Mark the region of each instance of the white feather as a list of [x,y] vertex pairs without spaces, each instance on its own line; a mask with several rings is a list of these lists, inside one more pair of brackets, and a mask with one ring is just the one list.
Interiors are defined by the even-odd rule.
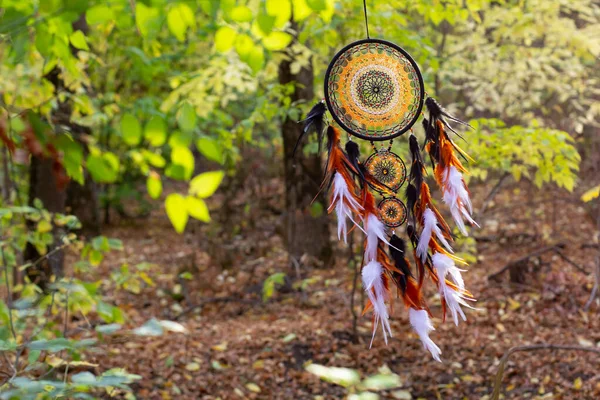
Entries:
[[435,330],[426,310],[417,310],[413,308],[409,308],[409,321],[414,330],[418,335],[425,349],[428,350],[436,361],[441,362],[441,357],[440,359],[441,352],[440,348],[430,339],[429,334],[431,331]]
[[[446,255],[439,253],[435,253],[432,257],[433,265],[436,270],[439,282],[439,289],[440,295],[444,297],[448,308],[452,315],[455,325],[459,324],[458,316],[460,315],[464,322],[466,321],[466,317],[461,307],[461,305],[472,308],[465,300],[472,300],[464,295],[465,285],[461,273],[461,269],[457,268],[453,260]],[[460,291],[457,291],[448,286],[445,282],[447,274]]]
[[338,240],[340,240],[343,236],[344,242],[347,242],[347,234],[348,230],[347,223],[347,219],[348,219],[362,230],[362,228],[353,220],[353,214],[362,210],[362,206],[358,203],[350,191],[346,182],[342,175],[336,172],[333,179],[333,194],[331,203],[328,210],[331,210],[335,205],[335,209],[338,221]]
[[424,263],[427,256],[427,252],[432,234],[434,233],[438,240],[445,246],[448,251],[453,252],[452,248],[443,235],[441,230],[438,225],[438,221],[434,212],[427,206],[423,214],[423,227],[417,248],[417,254]]
[[450,166],[444,173],[444,192],[443,197],[444,201],[449,207],[454,220],[461,233],[468,237],[468,233],[465,226],[464,220],[474,225],[479,226],[472,218],[472,204],[461,173],[454,166]]
[[365,247],[365,262],[369,263],[371,261],[376,259],[377,255],[378,241],[380,240],[384,242],[385,244],[390,245],[386,233],[385,226],[376,215],[372,214],[368,214],[364,221],[367,238],[367,243]]
[[363,286],[373,307],[375,321],[371,343],[371,346],[380,321],[381,323],[385,342],[387,345],[387,335],[392,336],[391,328],[389,322],[389,316],[386,304],[385,305],[386,295],[385,288],[383,282],[382,275],[383,271],[382,266],[379,262],[373,260],[363,267],[362,276]]

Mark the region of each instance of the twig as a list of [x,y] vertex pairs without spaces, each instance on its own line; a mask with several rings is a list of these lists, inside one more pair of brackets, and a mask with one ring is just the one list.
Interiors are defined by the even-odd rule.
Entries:
[[520,352],[549,349],[550,350],[564,350],[585,351],[600,354],[600,349],[592,347],[587,347],[575,345],[562,345],[543,343],[542,344],[519,346],[511,348],[505,353],[500,362],[494,381],[494,386],[491,400],[498,400],[500,395],[501,385],[506,364],[510,355],[516,352]]
[[548,246],[530,253],[516,260],[510,262],[503,267],[497,271],[487,276],[488,280],[492,280],[499,276],[514,265],[524,262],[531,258],[536,257],[550,251],[554,251],[559,248],[564,248],[566,244],[562,243],[558,243],[550,246]]
[[555,248],[554,251],[560,258],[574,267],[581,272],[585,274],[589,274],[589,271],[588,271],[583,267],[573,261],[564,255],[559,249]]
[[4,268],[4,274],[5,282],[7,293],[7,303],[9,315],[9,322],[12,335],[16,344],[17,338],[16,331],[15,331],[13,318],[12,311],[12,296],[8,272],[8,263],[7,263],[4,249],[0,245],[0,252],[2,255],[2,260]]

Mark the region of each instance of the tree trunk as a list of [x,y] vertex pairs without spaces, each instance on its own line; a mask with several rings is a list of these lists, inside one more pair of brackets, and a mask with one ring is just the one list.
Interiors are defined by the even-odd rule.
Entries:
[[[52,166],[53,160],[49,158],[37,157],[32,155],[30,167],[29,190],[29,204],[33,206],[35,198],[39,199],[47,210],[52,213],[64,213],[66,194],[64,190],[58,190],[58,187]],[[44,290],[52,275],[60,277],[63,273],[63,268],[64,254],[62,250],[56,250],[62,243],[61,238],[65,231],[61,228],[54,227],[53,231],[54,243],[48,246],[47,252],[51,255],[38,262],[42,256],[32,244],[28,242],[24,252],[24,260],[35,264],[27,269],[27,275],[31,281],[39,286]],[[29,229],[35,231],[35,224],[30,224]]]
[[[313,197],[318,193],[323,174],[320,157],[316,154],[305,156],[300,148],[293,159],[293,148],[302,131],[302,124],[288,117],[283,121],[282,132],[284,151],[284,161],[286,208],[286,242],[289,255],[297,260],[305,254],[316,257],[326,264],[331,261],[333,252],[330,240],[329,221],[326,211],[327,205],[324,193],[320,193],[313,204],[320,203],[322,212],[316,213],[311,211]],[[279,82],[284,85],[293,83],[295,88],[291,96],[292,104],[311,102],[314,98],[312,63],[300,69],[299,73],[293,73],[291,66],[295,58],[290,47],[288,50],[289,58],[281,62],[279,69]]]

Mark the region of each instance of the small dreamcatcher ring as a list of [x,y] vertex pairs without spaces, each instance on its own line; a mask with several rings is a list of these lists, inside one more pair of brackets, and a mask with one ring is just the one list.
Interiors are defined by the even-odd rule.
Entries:
[[391,228],[395,228],[400,226],[406,222],[407,218],[407,209],[403,202],[398,199],[394,197],[388,197],[381,200],[378,205],[379,214],[382,221],[385,225]]
[[412,127],[420,116],[424,101],[424,86],[423,79],[417,64],[407,52],[393,43],[378,39],[366,39],[351,43],[338,52],[331,61],[326,73],[324,87],[325,98],[328,108],[336,122],[350,134],[360,138],[372,141],[390,140],[403,134]]

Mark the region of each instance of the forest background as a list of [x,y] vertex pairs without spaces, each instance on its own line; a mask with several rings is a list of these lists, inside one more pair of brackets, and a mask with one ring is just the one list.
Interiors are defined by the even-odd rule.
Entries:
[[[435,363],[424,353],[401,308],[393,315],[394,340],[369,347],[371,319],[361,315],[364,295],[358,286],[361,240],[356,232],[346,246],[337,243],[324,197],[312,202],[321,181],[323,160],[314,137],[304,145],[293,162],[291,153],[302,128],[297,122],[323,94],[323,77],[330,59],[344,45],[365,37],[362,0],[1,0],[0,5],[0,259],[0,399],[55,398],[401,398],[596,398],[600,395],[598,293],[600,278],[600,177],[600,3],[596,0],[368,0],[370,36],[393,41],[408,51],[421,67],[427,92],[475,128],[464,132],[464,149],[477,161],[470,166],[469,182],[480,227],[458,241],[459,253],[471,263],[466,278],[478,302],[460,329],[435,318],[435,341],[442,347],[444,364]],[[433,311],[441,307],[434,287],[426,293]],[[404,138],[393,142],[397,154],[409,153]],[[509,358],[508,350],[517,346],[524,352]]]

